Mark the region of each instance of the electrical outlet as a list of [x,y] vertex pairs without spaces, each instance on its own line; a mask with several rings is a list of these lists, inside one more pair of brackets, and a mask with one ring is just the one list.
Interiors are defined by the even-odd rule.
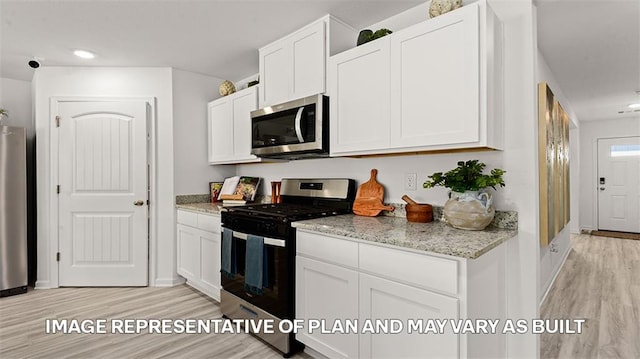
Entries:
[[405,190],[409,190],[413,191],[417,190],[417,174],[415,173],[406,173],[405,176]]

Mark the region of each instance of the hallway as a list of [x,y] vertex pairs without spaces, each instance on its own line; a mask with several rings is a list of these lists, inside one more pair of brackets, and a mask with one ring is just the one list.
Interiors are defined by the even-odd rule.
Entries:
[[541,319],[586,319],[582,334],[542,334],[540,345],[542,358],[640,358],[640,275],[640,241],[624,239],[582,235],[572,235],[571,240],[573,248],[541,308]]

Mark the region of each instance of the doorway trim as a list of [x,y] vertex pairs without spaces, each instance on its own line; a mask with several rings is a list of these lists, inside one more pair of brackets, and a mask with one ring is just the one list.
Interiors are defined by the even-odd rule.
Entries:
[[50,236],[49,240],[50,258],[54,258],[50,262],[50,279],[49,288],[59,288],[59,262],[55,260],[59,247],[59,197],[55,189],[56,184],[59,183],[59,162],[58,158],[59,144],[59,133],[56,129],[56,117],[59,112],[59,103],[66,102],[101,101],[107,102],[114,101],[144,101],[148,104],[147,125],[148,139],[147,143],[148,159],[149,212],[148,247],[148,286],[154,286],[157,277],[158,245],[158,237],[157,232],[158,217],[157,168],[157,99],[153,97],[104,97],[54,96],[50,98],[50,140],[48,149],[50,162],[50,191],[49,204],[50,215],[49,220]]

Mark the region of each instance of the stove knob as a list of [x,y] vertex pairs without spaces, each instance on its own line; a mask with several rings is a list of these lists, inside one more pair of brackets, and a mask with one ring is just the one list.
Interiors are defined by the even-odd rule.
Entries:
[[276,226],[274,223],[266,223],[265,222],[264,227],[265,232],[270,232],[274,230]]

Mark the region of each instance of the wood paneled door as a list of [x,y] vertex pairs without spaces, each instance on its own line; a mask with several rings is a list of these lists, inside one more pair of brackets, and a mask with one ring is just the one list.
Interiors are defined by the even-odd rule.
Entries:
[[95,101],[58,101],[59,144],[58,148],[59,194],[58,210],[59,266],[59,286],[146,286],[148,281],[148,200],[147,139],[148,103],[143,100],[99,100]]

